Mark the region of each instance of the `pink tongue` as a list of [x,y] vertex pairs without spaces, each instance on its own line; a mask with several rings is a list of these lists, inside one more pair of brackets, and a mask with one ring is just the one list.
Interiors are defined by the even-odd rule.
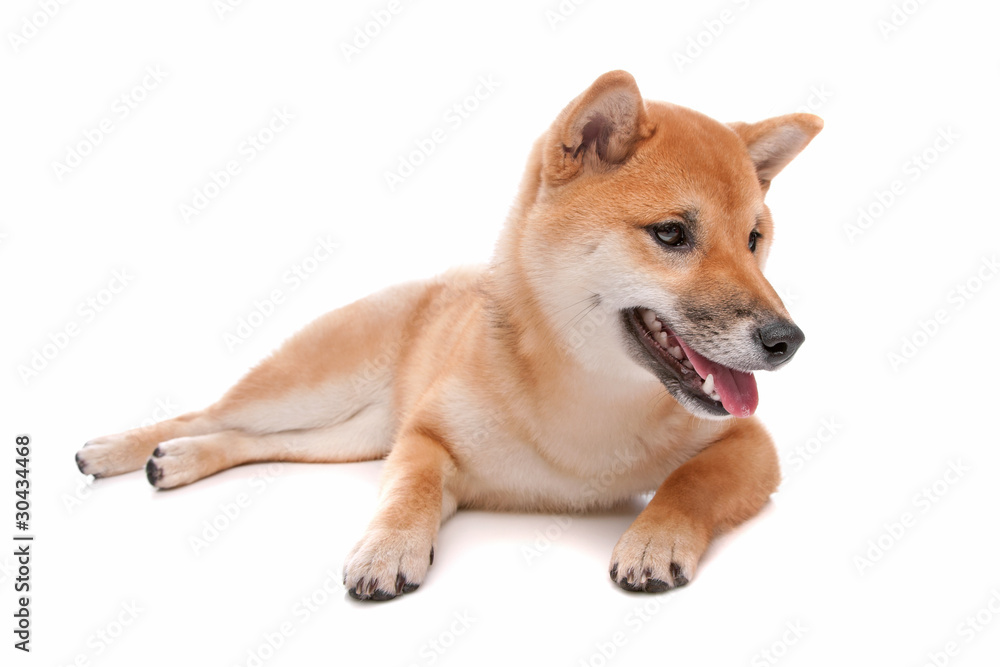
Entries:
[[743,372],[728,368],[705,358],[693,350],[676,335],[673,336],[681,346],[696,371],[703,379],[712,374],[716,391],[725,409],[735,417],[749,417],[755,412],[758,402],[758,394],[755,379],[752,373]]

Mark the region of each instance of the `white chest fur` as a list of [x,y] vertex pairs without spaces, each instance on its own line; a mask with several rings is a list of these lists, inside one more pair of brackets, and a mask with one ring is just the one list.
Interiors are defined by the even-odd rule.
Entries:
[[457,387],[449,393],[449,425],[459,471],[448,487],[460,506],[515,510],[572,511],[613,506],[636,495],[656,489],[672,471],[711,442],[721,425],[709,422],[692,430],[690,415],[680,410],[664,413],[659,401],[672,401],[654,381],[612,391],[580,386],[553,400],[546,401],[545,413],[525,399],[501,407],[489,405]]

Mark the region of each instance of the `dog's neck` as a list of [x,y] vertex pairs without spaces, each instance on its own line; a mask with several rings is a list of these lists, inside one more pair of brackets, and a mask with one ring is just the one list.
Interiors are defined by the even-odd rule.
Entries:
[[[574,333],[556,323],[552,311],[561,311],[562,316],[578,310],[581,314],[599,303],[599,295],[595,295],[596,302],[570,303],[553,306],[544,302],[537,285],[532,282],[533,268],[525,264],[525,258],[533,254],[527,246],[535,241],[528,234],[528,220],[541,193],[540,144],[536,142],[516,200],[499,239],[484,285],[490,341],[496,355],[505,357],[525,375],[536,378],[558,378],[559,385],[594,388],[594,394],[650,400],[651,405],[659,403],[658,409],[676,402],[667,395],[667,401],[657,401],[656,397],[665,392],[657,380],[625,358],[621,364],[596,365],[585,363],[583,347],[594,342],[585,340],[581,347],[573,338]],[[603,313],[603,318],[617,317],[617,313]]]

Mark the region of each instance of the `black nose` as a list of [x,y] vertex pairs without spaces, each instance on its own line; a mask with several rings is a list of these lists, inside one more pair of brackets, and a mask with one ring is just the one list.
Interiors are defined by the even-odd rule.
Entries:
[[792,357],[803,342],[805,337],[803,332],[790,321],[776,320],[758,329],[758,335],[769,363],[776,366],[786,363]]

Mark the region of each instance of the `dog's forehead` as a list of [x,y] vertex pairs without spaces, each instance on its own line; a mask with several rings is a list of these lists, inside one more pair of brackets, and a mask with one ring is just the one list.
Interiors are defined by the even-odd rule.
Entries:
[[726,125],[690,109],[661,102],[647,102],[647,112],[656,129],[652,137],[640,147],[637,156],[650,185],[667,196],[678,199],[677,203],[699,209],[716,209],[720,212],[739,217],[755,215],[762,208],[763,198],[754,167],[742,139]]

